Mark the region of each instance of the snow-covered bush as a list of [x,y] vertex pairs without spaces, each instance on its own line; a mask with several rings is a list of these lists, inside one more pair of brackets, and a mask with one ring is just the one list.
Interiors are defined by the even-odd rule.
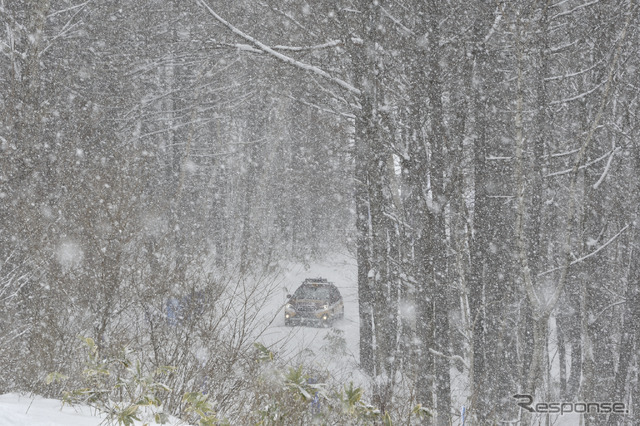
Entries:
[[[245,380],[236,384],[232,401],[223,402],[217,382],[202,388],[191,388],[184,392],[171,388],[167,383],[179,384],[180,366],[166,366],[154,369],[143,366],[144,353],[135,353],[128,349],[122,349],[117,356],[102,358],[100,349],[92,338],[82,338],[84,357],[79,381],[57,372],[48,375],[47,384],[58,384],[63,390],[61,396],[66,404],[87,404],[102,413],[110,424],[126,426],[132,425],[134,420],[153,420],[158,423],[165,423],[171,414],[189,423],[204,426],[239,424],[285,425],[290,424],[328,424],[363,425],[376,423],[386,425],[392,425],[392,416],[365,402],[363,388],[354,385],[332,382],[329,373],[302,364],[295,366],[288,365],[269,349],[260,343],[255,343],[251,351],[246,354],[248,363],[238,366]],[[429,415],[428,411],[418,406],[412,411],[415,420]],[[171,407],[171,400],[179,401],[178,405]]]
[[[364,388],[356,386],[351,382],[347,384],[335,382],[329,372],[304,364],[293,366],[289,365],[263,345],[256,343],[255,358],[259,367],[255,378],[245,392],[245,409],[232,418],[234,424],[250,424],[284,425],[293,424],[336,424],[347,425],[392,424],[392,414],[382,412],[377,408],[365,402]],[[429,415],[429,411],[417,406],[412,413],[414,419],[419,419]]]
[[[159,368],[150,372],[144,372],[140,362],[132,359],[132,354],[125,347],[117,357],[101,359],[99,348],[92,338],[82,338],[87,352],[82,373],[82,387],[64,391],[63,396],[63,402],[69,404],[86,404],[93,407],[105,415],[109,422],[125,426],[132,426],[135,419],[139,421],[142,415],[152,415],[156,423],[164,423],[168,416],[164,413],[161,399],[163,395],[172,391],[161,381],[172,371],[170,367]],[[47,377],[47,382],[66,382],[69,378],[58,373],[52,373]]]

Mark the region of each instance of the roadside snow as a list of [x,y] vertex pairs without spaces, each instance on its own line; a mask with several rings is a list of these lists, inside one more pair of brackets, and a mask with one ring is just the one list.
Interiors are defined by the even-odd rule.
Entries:
[[94,411],[87,407],[78,407],[62,406],[61,401],[34,396],[34,397],[12,393],[10,394],[0,395],[0,425],[6,426],[98,426],[105,417],[95,415]]
[[[41,397],[12,393],[0,395],[0,426],[101,426],[107,424],[104,416],[87,406],[63,406],[61,400],[48,399]],[[175,419],[171,419],[165,426],[188,426],[183,422]],[[144,422],[134,422],[136,426],[148,425],[153,426],[158,424],[150,419],[144,419]]]

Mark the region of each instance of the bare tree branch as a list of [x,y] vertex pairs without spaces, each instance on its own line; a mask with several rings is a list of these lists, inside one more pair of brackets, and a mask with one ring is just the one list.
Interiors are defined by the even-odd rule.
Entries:
[[278,52],[237,28],[217,14],[204,0],[195,0],[200,4],[219,22],[235,34],[254,45],[261,50],[279,60],[311,73],[318,75],[350,92],[355,95],[360,95],[360,90],[349,83],[343,80],[333,76],[320,68],[297,60]]

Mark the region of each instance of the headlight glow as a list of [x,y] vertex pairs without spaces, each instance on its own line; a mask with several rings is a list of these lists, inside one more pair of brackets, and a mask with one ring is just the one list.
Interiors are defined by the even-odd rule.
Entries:
[[289,303],[288,302],[285,306],[286,309],[292,309],[292,305]]

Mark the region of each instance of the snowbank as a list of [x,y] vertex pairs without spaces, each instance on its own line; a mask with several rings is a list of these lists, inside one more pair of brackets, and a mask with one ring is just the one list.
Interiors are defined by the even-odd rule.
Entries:
[[[61,400],[48,399],[37,396],[23,395],[13,393],[0,395],[0,425],[5,426],[98,426],[105,420],[105,416],[86,406],[63,406]],[[168,425],[173,426],[186,426],[185,424],[173,418]],[[157,423],[148,420],[143,423],[151,425],[157,425]],[[144,424],[141,422],[135,422],[136,426]]]

